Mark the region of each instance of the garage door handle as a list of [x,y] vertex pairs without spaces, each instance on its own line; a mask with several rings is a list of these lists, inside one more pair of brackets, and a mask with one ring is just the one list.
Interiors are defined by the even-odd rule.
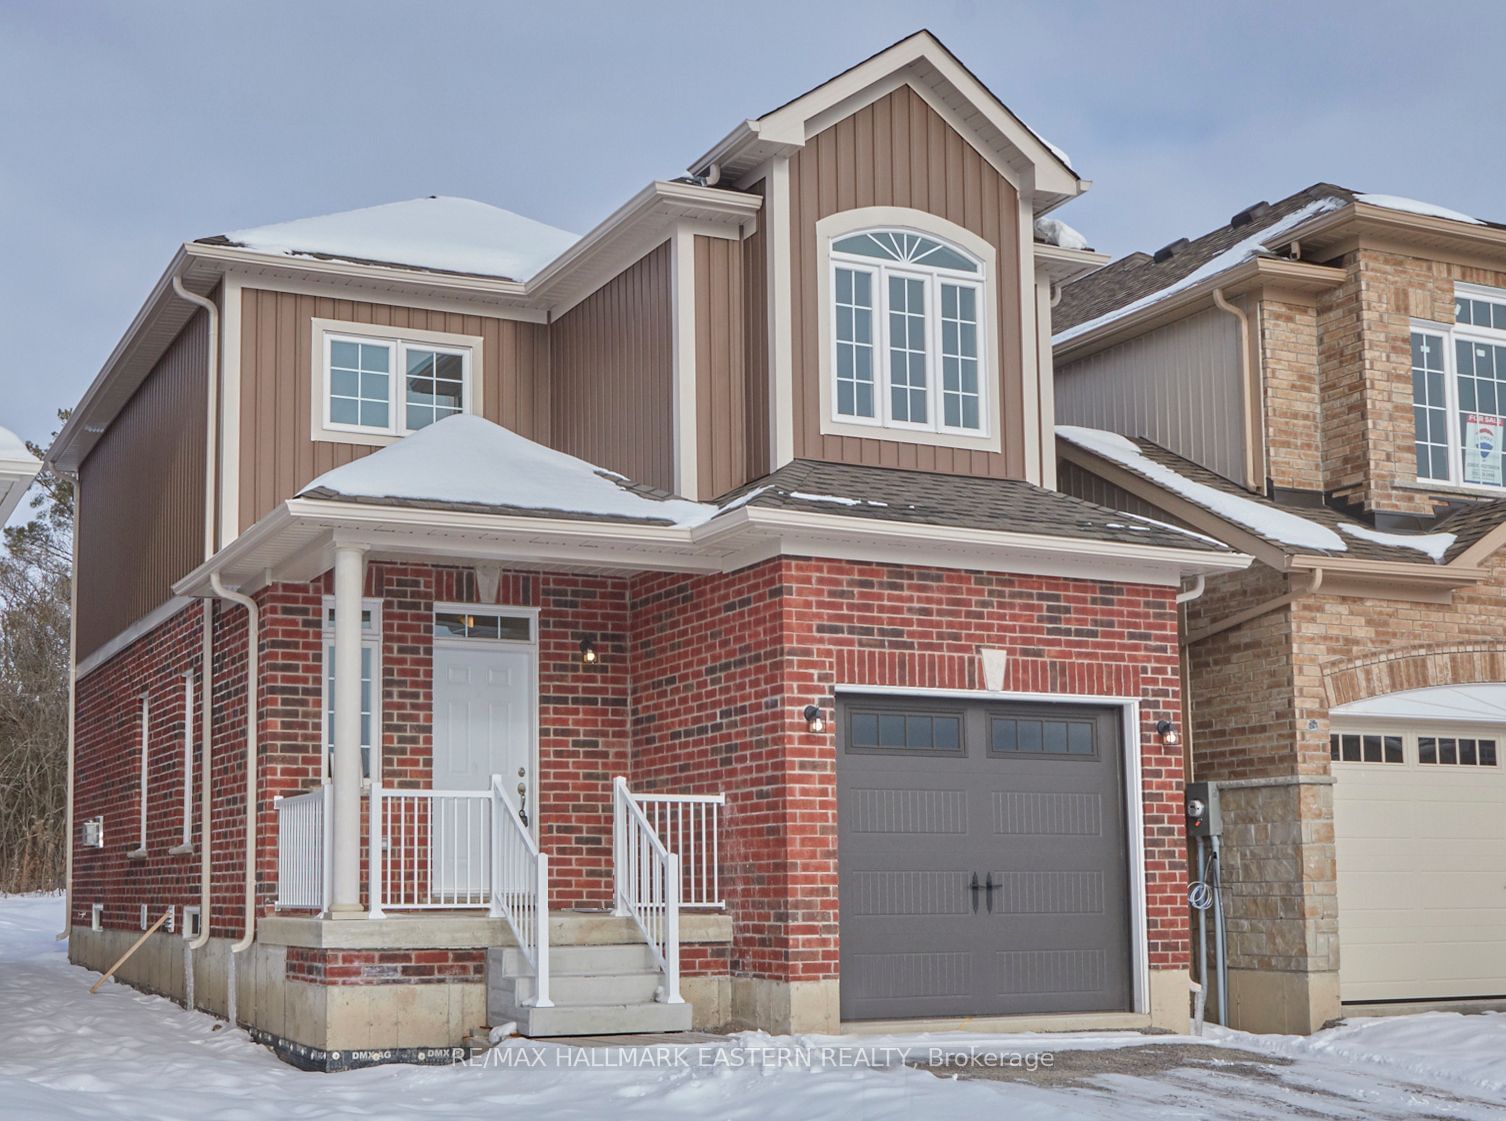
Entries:
[[977,914],[979,902],[978,894],[982,887],[975,871],[971,878],[970,890],[971,894],[972,909],[973,913]]
[[1002,883],[998,885],[994,883],[991,870],[987,874],[986,885],[985,883],[987,912],[991,914],[993,912],[992,893],[996,886],[1002,887]]

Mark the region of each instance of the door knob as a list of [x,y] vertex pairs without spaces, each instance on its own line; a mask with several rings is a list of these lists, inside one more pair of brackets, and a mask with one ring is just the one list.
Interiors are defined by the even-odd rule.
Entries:
[[976,872],[972,872],[970,887],[972,909],[973,913],[977,914],[978,908],[978,893],[981,888]]
[[991,870],[987,874],[985,886],[987,911],[991,914],[993,912],[992,893],[996,886],[1002,887],[1002,881],[998,886],[994,883]]
[[526,784],[520,781],[517,785],[517,791],[520,797],[519,816],[521,823],[525,826],[529,825],[529,821],[526,806]]

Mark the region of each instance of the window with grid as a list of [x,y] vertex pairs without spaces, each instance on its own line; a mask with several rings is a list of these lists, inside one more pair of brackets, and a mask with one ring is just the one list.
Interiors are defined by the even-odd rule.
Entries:
[[832,240],[832,419],[890,427],[983,436],[987,427],[982,373],[984,328],[983,266],[970,255],[934,237],[904,230],[880,229],[845,235]]
[[1330,755],[1332,761],[1400,764],[1404,762],[1403,739],[1398,735],[1355,733],[1331,733],[1330,738]]
[[1419,763],[1425,765],[1466,766],[1498,766],[1497,742],[1494,738],[1421,736],[1417,739]]
[[325,422],[328,429],[398,436],[416,431],[450,415],[470,411],[471,354],[469,348],[443,346],[411,340],[325,333]]
[[1506,430],[1506,292],[1461,285],[1456,292],[1454,326],[1415,323],[1411,332],[1414,441],[1418,479],[1497,490],[1506,485],[1502,454],[1503,434]]

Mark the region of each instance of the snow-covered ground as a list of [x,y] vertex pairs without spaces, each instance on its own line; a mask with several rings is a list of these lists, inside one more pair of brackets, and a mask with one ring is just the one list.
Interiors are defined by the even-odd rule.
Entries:
[[111,983],[89,996],[94,975],[69,965],[55,934],[63,919],[60,897],[0,897],[0,1118],[22,1121],[223,1119],[237,1121],[358,1117],[372,1120],[523,1117],[548,1121],[736,1119],[747,1121],[828,1118],[858,1121],[928,1117],[1008,1119],[1012,1121],[1327,1118],[1506,1118],[1506,1016],[1435,1014],[1357,1021],[1307,1039],[1220,1032],[1195,1063],[1041,1082],[942,1077],[905,1065],[873,1066],[900,1057],[924,1064],[932,1047],[1006,1055],[1077,1052],[1074,1068],[1097,1061],[1081,1053],[1091,1050],[1122,1071],[1138,1055],[1199,1043],[1191,1038],[1122,1034],[773,1039],[755,1034],[686,1049],[683,1064],[672,1054],[625,1053],[659,1065],[626,1066],[623,1053],[568,1051],[516,1041],[470,1064],[445,1068],[383,1067],[336,1075],[301,1073],[212,1018]]

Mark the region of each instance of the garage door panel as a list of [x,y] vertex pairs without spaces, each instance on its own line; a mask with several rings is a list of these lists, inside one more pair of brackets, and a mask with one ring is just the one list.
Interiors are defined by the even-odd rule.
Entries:
[[1506,775],[1499,766],[1422,763],[1418,739],[1439,734],[1433,729],[1392,729],[1406,740],[1402,763],[1334,763],[1334,806],[1338,884],[1341,998],[1348,1002],[1493,996],[1506,993]]
[[[1128,875],[1117,712],[1053,706],[935,704],[929,710],[954,714],[963,733],[957,750],[917,753],[854,750],[845,737],[838,765],[842,1012],[845,1019],[1116,1010],[1130,1006]],[[990,721],[1001,712],[1032,725],[1019,739],[1005,739],[1008,750],[992,750]],[[928,711],[926,703],[895,698],[840,705],[839,728],[848,727],[853,708]],[[1061,749],[1055,756],[1032,748],[1049,743]],[[1016,750],[1023,739],[1032,752]]]

